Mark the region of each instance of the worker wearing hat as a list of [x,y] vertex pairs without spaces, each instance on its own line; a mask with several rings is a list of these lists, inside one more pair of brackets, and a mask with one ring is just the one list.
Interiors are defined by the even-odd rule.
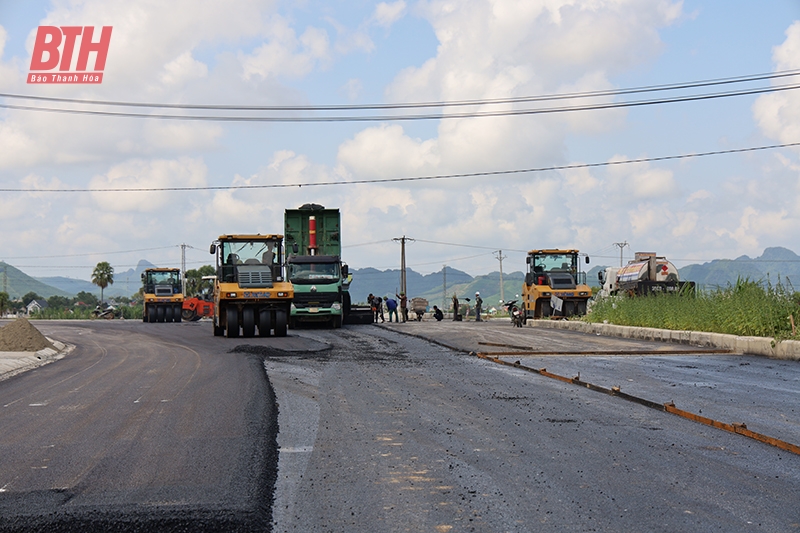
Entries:
[[408,308],[407,306],[408,300],[404,292],[400,292],[400,294],[395,296],[399,299],[400,308],[400,312],[403,323],[407,322],[408,318]]
[[480,293],[476,290],[475,297],[475,317],[476,315],[475,321],[478,322],[482,321],[481,317],[482,305],[482,298],[480,297]]

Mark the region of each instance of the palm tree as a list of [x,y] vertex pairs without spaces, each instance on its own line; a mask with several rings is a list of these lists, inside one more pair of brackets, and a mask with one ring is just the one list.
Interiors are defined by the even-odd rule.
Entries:
[[107,262],[99,262],[94,269],[92,276],[92,283],[100,287],[101,289],[101,293],[100,302],[103,303],[103,290],[109,285],[113,284],[113,277],[114,271],[112,266]]

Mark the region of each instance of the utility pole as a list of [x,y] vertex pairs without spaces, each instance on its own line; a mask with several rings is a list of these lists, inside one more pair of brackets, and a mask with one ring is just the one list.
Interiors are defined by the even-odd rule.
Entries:
[[182,289],[182,293],[185,297],[186,293],[186,266],[185,251],[187,246],[184,242],[180,245],[181,249],[181,269]]
[[501,301],[505,302],[504,294],[503,275],[502,262],[507,257],[502,255],[502,250],[498,250],[496,253],[500,268],[500,291]]
[[394,241],[399,241],[401,244],[401,282],[400,291],[407,296],[406,277],[406,266],[405,249],[406,241],[414,241],[414,239],[404,236],[400,238],[393,238]]
[[443,265],[443,291],[442,310],[446,309],[447,298],[446,283],[446,268],[447,264]]
[[620,267],[624,266],[623,265],[623,248],[625,247],[629,247],[629,245],[626,240],[625,242],[618,243],[614,243],[615,246],[619,247],[620,251]]

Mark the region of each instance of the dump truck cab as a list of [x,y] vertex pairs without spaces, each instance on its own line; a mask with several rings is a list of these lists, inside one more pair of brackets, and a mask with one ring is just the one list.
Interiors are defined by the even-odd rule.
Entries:
[[574,249],[543,249],[529,251],[527,257],[527,271],[522,290],[522,303],[525,320],[532,318],[567,317],[586,314],[588,300],[592,294],[591,288],[586,284],[586,273],[582,271],[580,257],[585,257],[585,262],[589,263],[589,257]]
[[215,255],[216,269],[217,274],[214,283],[214,332],[216,336],[238,337],[241,332],[246,337],[253,337],[257,328],[260,336],[269,336],[274,329],[275,336],[286,336],[291,302],[293,295],[293,286],[284,278],[284,265],[283,236],[277,234],[257,235],[222,235],[211,245],[210,252]]
[[141,276],[143,287],[143,322],[181,322],[181,312],[184,299],[182,277],[180,269],[174,268],[151,268],[145,270]]

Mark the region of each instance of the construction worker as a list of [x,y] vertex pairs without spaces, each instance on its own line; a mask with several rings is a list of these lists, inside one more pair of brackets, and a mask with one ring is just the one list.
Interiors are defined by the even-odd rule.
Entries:
[[408,301],[406,296],[404,292],[400,292],[399,296],[396,294],[400,301],[400,307],[402,319],[403,323],[407,322],[408,318],[408,310],[407,305]]
[[482,298],[480,297],[480,293],[476,291],[475,296],[475,310],[476,316],[475,321],[478,322],[482,321],[481,317],[482,305]]

